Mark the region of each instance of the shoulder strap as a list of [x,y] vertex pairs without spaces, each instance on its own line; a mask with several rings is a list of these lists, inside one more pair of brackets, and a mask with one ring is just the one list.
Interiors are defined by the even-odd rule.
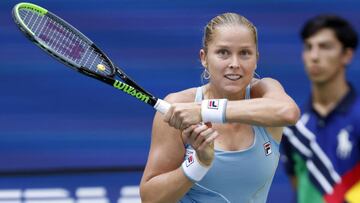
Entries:
[[202,88],[203,90],[202,86],[198,87],[197,87],[195,99],[195,102],[199,102],[203,100],[203,95]]
[[251,91],[251,85],[249,84],[246,88],[246,92],[245,99],[250,99],[251,97],[251,93],[250,95]]

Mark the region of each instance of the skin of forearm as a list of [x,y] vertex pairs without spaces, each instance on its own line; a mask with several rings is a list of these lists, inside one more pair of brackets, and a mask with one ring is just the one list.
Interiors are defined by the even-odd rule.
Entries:
[[165,203],[178,202],[186,193],[192,186],[193,184],[184,174],[181,168],[156,176],[147,181],[142,185],[141,189],[141,198],[143,203]]
[[296,105],[289,102],[283,102],[278,100],[266,98],[257,98],[253,99],[238,101],[228,101],[226,112],[226,118],[227,122],[238,122],[258,125],[270,127],[278,127],[290,125],[294,125],[298,119],[299,111]]

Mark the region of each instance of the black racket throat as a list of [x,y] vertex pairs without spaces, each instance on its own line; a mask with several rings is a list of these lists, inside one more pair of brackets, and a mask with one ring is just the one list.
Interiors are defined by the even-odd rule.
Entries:
[[133,86],[129,83],[133,83],[127,76],[126,79],[123,79],[124,83],[111,77],[107,77],[91,71],[86,68],[82,67],[81,67],[77,70],[81,73],[85,75],[93,78],[103,82],[114,87],[115,88],[124,92],[152,106],[156,105],[157,99],[157,98],[153,96],[149,93],[145,91],[143,91],[139,88]]

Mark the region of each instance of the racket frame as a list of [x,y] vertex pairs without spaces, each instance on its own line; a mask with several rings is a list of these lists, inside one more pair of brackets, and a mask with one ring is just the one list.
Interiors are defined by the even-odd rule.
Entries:
[[[115,66],[106,54],[99,48],[87,37],[74,27],[56,15],[52,13],[46,9],[34,4],[22,2],[15,5],[12,11],[12,15],[14,20],[18,27],[25,36],[43,50],[59,61],[71,68],[87,76],[101,81],[121,90],[126,93],[152,106],[161,113],[165,113],[170,108],[170,104],[154,96],[140,86],[132,79],[123,72],[119,67]],[[104,58],[110,67],[111,71],[109,76],[102,75],[83,67],[76,64],[64,57],[59,54],[45,43],[42,43],[43,40],[36,36],[34,32],[28,28],[28,27],[22,20],[18,11],[23,8],[34,11],[43,16],[45,15],[63,26],[71,30],[83,40],[84,40],[95,50]],[[115,79],[115,75],[121,78],[124,82]],[[146,96],[141,96],[140,94],[144,95]]]

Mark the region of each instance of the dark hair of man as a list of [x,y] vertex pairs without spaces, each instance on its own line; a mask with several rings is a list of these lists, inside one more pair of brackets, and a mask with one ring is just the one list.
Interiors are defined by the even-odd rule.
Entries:
[[312,18],[307,21],[304,25],[301,31],[301,37],[303,41],[315,34],[319,31],[323,29],[329,29],[333,30],[338,40],[342,43],[344,49],[345,48],[351,48],[354,50],[356,49],[358,44],[358,40],[357,33],[350,23],[346,20],[336,15],[327,14],[323,14]]

